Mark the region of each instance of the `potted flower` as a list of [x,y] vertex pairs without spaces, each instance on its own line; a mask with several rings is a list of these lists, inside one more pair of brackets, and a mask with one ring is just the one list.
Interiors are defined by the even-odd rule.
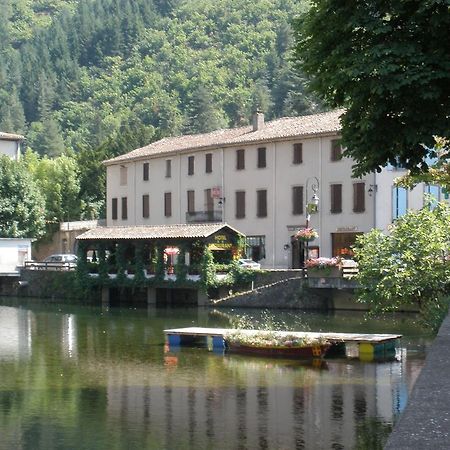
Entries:
[[308,228],[302,228],[296,233],[294,237],[299,240],[306,242],[309,242],[319,237],[318,233],[315,229],[307,227]]
[[319,257],[321,258],[308,259],[305,264],[307,269],[307,276],[311,278],[332,277],[341,277],[341,257],[334,257],[330,258],[324,257]]

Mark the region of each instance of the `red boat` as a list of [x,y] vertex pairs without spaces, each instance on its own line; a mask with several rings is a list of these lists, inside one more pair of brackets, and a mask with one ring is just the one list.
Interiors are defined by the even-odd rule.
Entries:
[[306,346],[260,346],[246,345],[235,343],[227,343],[227,349],[229,352],[238,353],[261,356],[272,357],[296,358],[303,359],[323,358],[330,346],[330,344]]

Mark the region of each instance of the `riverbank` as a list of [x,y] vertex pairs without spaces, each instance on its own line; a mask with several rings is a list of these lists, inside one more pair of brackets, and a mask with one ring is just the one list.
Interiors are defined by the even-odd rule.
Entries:
[[450,441],[450,379],[448,375],[450,371],[450,316],[447,316],[443,323],[433,344],[427,355],[425,364],[414,386],[407,404],[385,447],[385,450],[401,450],[448,449]]

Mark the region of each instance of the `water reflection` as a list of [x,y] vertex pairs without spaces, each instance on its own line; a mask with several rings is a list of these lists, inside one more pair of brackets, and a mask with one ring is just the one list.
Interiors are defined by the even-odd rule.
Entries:
[[[318,449],[363,447],[368,442],[380,446],[390,430],[393,422],[406,403],[408,393],[423,364],[423,348],[430,340],[416,329],[413,319],[382,323],[383,332],[408,333],[401,361],[374,363],[332,358],[318,365],[289,360],[275,360],[237,355],[215,355],[204,348],[182,349],[175,353],[164,345],[163,329],[194,325],[205,326],[225,326],[226,318],[210,314],[205,310],[123,310],[53,305],[22,308],[0,306],[0,448],[47,449],[55,448],[68,449],[139,448],[172,449],[176,448],[215,449],[313,448]],[[360,315],[323,316],[306,314],[301,317],[312,328],[322,327],[339,331],[344,324],[348,327],[344,331],[368,331],[381,325],[366,320]]]

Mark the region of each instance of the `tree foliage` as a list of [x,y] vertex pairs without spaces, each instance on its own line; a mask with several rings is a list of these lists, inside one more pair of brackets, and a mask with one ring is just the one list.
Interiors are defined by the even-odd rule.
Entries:
[[346,111],[342,117],[342,140],[347,149],[345,154],[355,159],[354,174],[359,175],[379,169],[389,163],[395,165],[401,164],[415,172],[428,169],[424,160],[433,144],[433,136],[438,135],[446,137],[450,135],[449,115],[450,111],[450,41],[447,36],[450,25],[449,2],[439,0],[401,0],[394,2],[371,0],[364,2],[337,2],[330,0],[313,1],[310,11],[298,19],[295,26],[296,40],[295,56],[299,68],[310,76],[310,87],[332,107],[345,107]]
[[13,160],[4,155],[0,156],[0,237],[5,238],[36,238],[43,235],[45,226],[44,214],[45,208],[45,200],[40,190],[28,172],[24,164]]
[[[359,272],[356,279],[362,287],[358,299],[369,304],[375,312],[393,311],[398,310],[408,304],[418,306],[425,319],[430,322],[430,317],[441,316],[447,311],[448,303],[444,298],[450,294],[450,236],[448,232],[450,228],[450,207],[445,203],[433,204],[430,198],[428,204],[420,210],[409,211],[394,222],[390,229],[390,234],[386,235],[376,229],[359,237],[354,250],[359,267]],[[430,326],[440,325],[431,321]]]

